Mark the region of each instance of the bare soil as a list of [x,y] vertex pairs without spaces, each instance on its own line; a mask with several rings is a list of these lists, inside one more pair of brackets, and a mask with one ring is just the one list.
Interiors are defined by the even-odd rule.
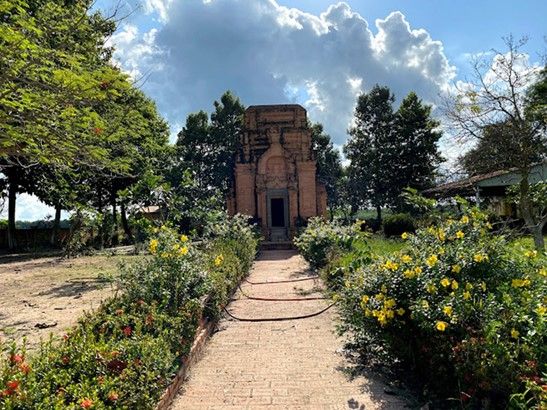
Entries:
[[106,255],[84,256],[73,259],[64,259],[58,256],[48,256],[34,257],[30,255],[0,256],[0,343],[21,342],[26,337],[28,350],[36,349],[42,339],[47,339],[51,333],[61,335],[74,325],[83,312],[97,308],[102,300],[113,294],[114,288],[106,277],[118,274],[120,263],[130,263],[138,260],[144,256],[119,255],[107,256]]

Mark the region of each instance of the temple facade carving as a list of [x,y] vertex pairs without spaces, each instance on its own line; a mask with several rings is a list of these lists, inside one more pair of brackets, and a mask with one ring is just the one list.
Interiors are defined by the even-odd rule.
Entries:
[[240,136],[240,148],[236,159],[234,187],[228,201],[228,210],[230,214],[240,213],[252,216],[258,223],[266,240],[277,242],[292,239],[298,226],[304,223],[310,217],[326,214],[327,202],[326,188],[316,179],[316,163],[313,157],[311,141],[311,131],[308,127],[306,110],[299,105],[263,105],[249,107],[245,113],[243,132]]

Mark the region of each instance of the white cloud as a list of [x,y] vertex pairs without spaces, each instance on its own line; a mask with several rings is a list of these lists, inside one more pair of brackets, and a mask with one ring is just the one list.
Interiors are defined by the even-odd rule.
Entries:
[[[17,195],[16,206],[16,220],[29,221],[41,220],[48,217],[53,218],[55,214],[55,209],[41,202],[36,196],[24,193]],[[7,218],[7,203],[6,203],[0,214],[0,218]],[[68,213],[62,211],[62,218],[68,218]]]
[[144,4],[145,13],[149,14],[153,13],[157,13],[161,22],[166,22],[168,18],[168,9],[171,4],[174,0],[146,0]]
[[293,8],[280,6],[273,0],[147,0],[145,10],[162,15],[164,24],[156,31],[140,34],[131,28],[124,28],[118,40],[116,58],[126,70],[134,75],[151,74],[143,88],[157,101],[160,109],[172,123],[182,122],[188,113],[201,109],[211,109],[213,100],[218,99],[225,90],[232,89],[246,105],[292,102],[296,100],[307,107],[311,120],[322,122],[337,144],[342,144],[347,137],[346,131],[351,119],[357,95],[377,83],[389,86],[399,99],[414,89],[425,101],[434,102],[438,95],[455,76],[455,68],[448,63],[441,42],[433,40],[426,30],[413,28],[401,12],[395,12],[376,22],[376,35],[369,27],[367,20],[345,3],[334,4],[318,16]]

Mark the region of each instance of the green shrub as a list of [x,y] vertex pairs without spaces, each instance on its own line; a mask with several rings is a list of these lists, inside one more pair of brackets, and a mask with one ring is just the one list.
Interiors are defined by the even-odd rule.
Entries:
[[367,229],[374,233],[378,232],[382,229],[382,225],[380,221],[376,218],[366,218],[364,221],[364,226],[362,226],[362,229]]
[[[143,263],[124,270],[119,279],[120,295],[104,302],[97,311],[86,314],[62,340],[51,339],[29,358],[23,346],[0,347],[4,354],[0,356],[0,409],[79,409],[84,408],[103,409],[110,408],[149,409],[153,408],[179,366],[183,356],[189,352],[204,307],[207,313],[217,316],[221,306],[227,302],[228,295],[250,266],[256,251],[257,237],[249,227],[242,224],[240,217],[219,222],[222,235],[208,238],[199,247],[185,236],[165,227],[156,231],[149,245],[151,257]],[[205,307],[201,303],[206,295],[210,296]]]
[[[339,292],[344,330],[352,334],[353,342],[366,357],[401,362],[423,380],[431,390],[443,397],[456,398],[457,406],[501,408],[506,406],[511,395],[526,390],[525,399],[538,406],[546,400],[542,377],[547,369],[545,318],[547,298],[547,273],[544,256],[529,250],[517,256],[507,249],[504,239],[489,233],[490,226],[484,214],[472,208],[458,220],[446,220],[441,224],[417,231],[415,235],[404,235],[410,244],[403,251],[347,271],[344,286]],[[537,388],[525,387],[525,380]],[[439,406],[449,407],[449,401]]]
[[391,215],[385,217],[383,221],[383,229],[385,236],[389,237],[394,236],[399,236],[405,232],[411,233],[415,232],[416,228],[414,223],[414,219],[411,215],[399,213]]
[[334,252],[341,249],[349,250],[354,239],[360,230],[360,222],[351,227],[344,227],[335,222],[328,222],[319,217],[309,219],[307,228],[298,236],[294,239],[294,243],[302,255],[310,264],[313,268],[318,269],[324,267],[327,263],[330,253]]

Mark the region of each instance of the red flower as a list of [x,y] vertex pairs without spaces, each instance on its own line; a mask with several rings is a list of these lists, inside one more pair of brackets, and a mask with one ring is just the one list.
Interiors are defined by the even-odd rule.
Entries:
[[143,306],[145,303],[145,301],[141,299],[137,301],[137,303],[139,306]]
[[69,357],[67,356],[63,356],[61,360],[63,364],[67,365],[70,361]]
[[128,337],[131,336],[132,332],[132,330],[130,326],[126,326],[123,330],[124,335]]
[[18,354],[12,354],[10,358],[10,362],[13,364],[19,364],[23,362],[24,360],[23,356]]
[[148,314],[146,318],[145,319],[145,324],[148,325],[152,325],[154,321],[154,319],[152,315],[153,314]]
[[66,341],[70,340],[69,339],[69,335],[68,334],[64,334],[63,336],[63,340]]
[[8,388],[9,389],[13,391],[18,389],[20,382],[17,380],[7,381],[6,385]]
[[7,390],[3,390],[0,394],[0,397],[7,397],[15,393],[13,392],[15,391],[13,391],[9,389],[5,389]]
[[92,407],[93,405],[93,401],[91,400],[92,399],[86,398],[81,400],[80,406],[85,409],[88,409]]
[[112,391],[108,394],[107,398],[109,401],[114,402],[118,400],[119,398],[119,396],[116,392]]
[[103,130],[102,128],[98,127],[94,127],[93,130],[94,134],[98,135],[102,134]]

